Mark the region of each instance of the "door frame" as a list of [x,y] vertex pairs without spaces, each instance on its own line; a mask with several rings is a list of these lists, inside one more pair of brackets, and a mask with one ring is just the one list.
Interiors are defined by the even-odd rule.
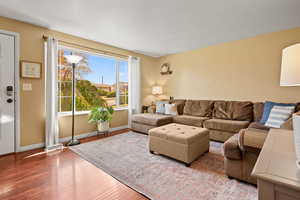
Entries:
[[20,57],[20,34],[15,32],[8,31],[0,29],[0,34],[4,34],[6,35],[13,36],[14,37],[15,51],[15,55],[14,60],[15,58],[14,71],[14,77],[15,101],[15,110],[14,108],[15,114],[15,131],[14,135],[15,141],[15,150],[13,151],[17,152],[21,151],[20,146],[20,65],[19,59]]

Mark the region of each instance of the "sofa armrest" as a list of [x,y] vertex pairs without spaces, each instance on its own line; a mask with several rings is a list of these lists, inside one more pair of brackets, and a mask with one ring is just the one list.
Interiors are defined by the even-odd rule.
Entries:
[[242,151],[246,151],[249,149],[261,150],[262,148],[268,133],[268,131],[261,130],[248,128],[249,129],[242,129],[239,133],[239,146]]
[[242,158],[242,153],[239,147],[238,142],[238,134],[236,134],[232,136],[224,143],[223,148],[224,155],[227,159],[236,160],[241,160]]
[[264,126],[266,125],[259,123],[261,122],[253,122],[249,125],[248,129],[251,129],[249,128],[254,129],[255,129],[259,131],[260,130],[265,131],[269,131],[270,127]]
[[283,123],[280,127],[281,129],[292,130],[293,130],[293,126],[292,117],[290,118]]
[[[282,129],[293,130],[293,121],[291,116],[290,118],[283,123],[280,128]],[[299,111],[295,113],[293,114],[295,115],[300,115],[300,111]]]

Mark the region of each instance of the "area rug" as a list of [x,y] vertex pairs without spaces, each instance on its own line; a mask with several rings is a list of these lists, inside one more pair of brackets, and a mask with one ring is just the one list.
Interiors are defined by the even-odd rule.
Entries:
[[253,200],[257,199],[257,190],[254,186],[237,181],[228,179],[224,172],[224,168],[222,152],[222,143],[210,142],[210,152],[202,156],[196,161],[192,163],[191,167],[187,167],[183,164],[174,160],[158,155],[150,154],[148,148],[148,136],[133,132],[130,132],[113,136],[108,138],[71,147],[71,150],[78,154],[83,158],[138,192],[153,200],[242,200]]

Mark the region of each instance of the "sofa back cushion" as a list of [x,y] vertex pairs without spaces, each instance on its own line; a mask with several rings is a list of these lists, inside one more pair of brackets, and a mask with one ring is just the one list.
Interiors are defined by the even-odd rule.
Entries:
[[170,104],[176,104],[177,106],[177,111],[179,115],[182,115],[184,111],[184,108],[186,100],[184,99],[173,99],[175,100],[170,100]]
[[189,115],[203,117],[210,117],[212,116],[214,101],[206,100],[187,100],[185,103],[184,109],[184,113],[185,115]]
[[299,112],[300,110],[300,102],[297,102],[296,105],[295,112]]
[[249,101],[215,101],[214,106],[213,116],[214,118],[231,120],[250,121],[252,121],[253,117],[253,103]]
[[259,122],[261,120],[263,113],[264,107],[264,103],[262,102],[257,102],[253,103],[253,118],[255,122]]

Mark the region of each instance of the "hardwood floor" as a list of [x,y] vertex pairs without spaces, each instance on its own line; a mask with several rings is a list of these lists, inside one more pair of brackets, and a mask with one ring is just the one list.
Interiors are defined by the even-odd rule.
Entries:
[[[136,192],[107,174],[101,170],[77,155],[67,148],[63,149],[65,150],[52,152],[47,154],[41,149],[0,157],[0,199],[10,200],[14,199],[21,200],[36,200],[40,199],[47,200],[82,200],[80,199],[89,200],[146,200],[147,198]],[[103,136],[99,137],[95,136],[81,140],[82,143],[104,138]],[[126,132],[127,130],[112,132],[109,136]]]

